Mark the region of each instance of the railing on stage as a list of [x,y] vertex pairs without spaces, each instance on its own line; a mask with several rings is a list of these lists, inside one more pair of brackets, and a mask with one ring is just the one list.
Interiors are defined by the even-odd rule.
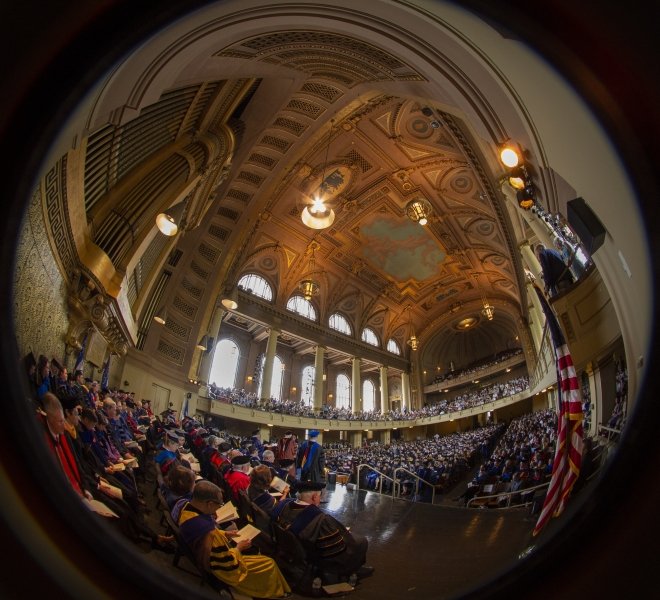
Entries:
[[[359,492],[360,488],[360,480],[361,482],[360,472],[363,467],[375,472],[379,474],[379,488],[378,492],[382,494],[382,483],[384,478],[392,482],[392,489],[393,491],[396,483],[394,479],[375,468],[370,465],[364,463],[357,466],[357,481],[356,488]],[[374,490],[368,490],[371,491],[376,491]]]
[[[522,506],[528,506],[534,502],[535,494],[537,490],[543,489],[549,487],[549,481],[536,486],[512,491],[497,491],[491,494],[474,496],[466,504],[467,509],[476,506],[503,509],[516,508]],[[515,504],[511,504],[512,498],[518,494],[521,501]]]
[[[392,498],[402,498],[414,501],[419,497],[419,492],[420,482],[429,486],[432,492],[431,499],[431,504],[434,503],[436,490],[435,485],[403,467],[396,468],[391,476],[386,475],[379,470],[368,464],[363,463],[357,466],[357,489],[359,492],[361,479],[360,474],[362,468],[366,468],[378,474],[378,490],[372,490],[365,488],[369,491],[378,491],[378,493],[383,494],[382,489],[382,484],[384,479],[392,482],[392,489],[391,494]],[[401,496],[401,490],[402,486],[400,481],[396,478],[398,471],[402,471],[410,475],[415,481],[415,493],[408,498]]]

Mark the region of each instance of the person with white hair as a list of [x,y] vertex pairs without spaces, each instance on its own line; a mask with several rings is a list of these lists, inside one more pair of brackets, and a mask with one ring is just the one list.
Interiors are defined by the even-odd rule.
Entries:
[[354,575],[360,578],[368,577],[374,572],[374,568],[366,565],[368,542],[364,536],[350,532],[344,525],[332,516],[324,512],[319,506],[322,502],[322,491],[325,487],[325,483],[307,481],[298,483],[297,499],[291,498],[285,499],[276,504],[271,513],[271,517],[278,526],[295,534],[306,548],[312,549],[307,558],[316,565],[326,578],[334,576],[341,578]]

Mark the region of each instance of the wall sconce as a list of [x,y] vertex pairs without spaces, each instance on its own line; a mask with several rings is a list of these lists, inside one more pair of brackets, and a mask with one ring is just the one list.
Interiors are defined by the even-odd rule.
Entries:
[[153,319],[158,323],[164,326],[167,320],[167,311],[165,307],[161,308],[155,312]]
[[295,393],[297,391],[297,387],[295,386],[294,385],[291,389],[292,393]]
[[195,347],[207,353],[209,345],[209,340],[208,335],[204,334]]
[[247,379],[246,377],[248,383],[252,383],[253,379],[253,376],[249,375],[248,377],[247,375]]
[[225,293],[225,296],[222,298],[221,302],[224,307],[229,310],[236,310],[238,307],[238,288],[234,286],[229,293]]
[[166,211],[158,214],[156,218],[156,225],[160,232],[169,237],[173,236],[177,234],[182,223],[176,224],[181,218],[184,208],[184,202],[179,202],[179,203],[170,208]]

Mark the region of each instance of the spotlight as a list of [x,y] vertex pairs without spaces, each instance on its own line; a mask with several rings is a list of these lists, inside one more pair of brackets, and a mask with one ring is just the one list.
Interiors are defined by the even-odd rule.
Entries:
[[517,191],[516,198],[519,206],[525,210],[530,210],[535,204],[534,194],[534,190],[532,186],[528,184],[524,189]]
[[500,154],[500,159],[503,164],[507,167],[512,168],[517,167],[521,161],[521,157],[522,153],[518,145],[514,143],[507,143],[501,147]]
[[514,168],[510,172],[508,176],[508,182],[515,190],[520,190],[525,188],[530,179],[526,169],[523,164],[519,166]]

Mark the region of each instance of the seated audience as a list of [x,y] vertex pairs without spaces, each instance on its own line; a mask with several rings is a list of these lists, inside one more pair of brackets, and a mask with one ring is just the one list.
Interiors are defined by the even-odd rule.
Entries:
[[191,500],[183,506],[178,521],[182,538],[195,555],[199,566],[233,588],[239,593],[256,598],[278,598],[290,595],[291,590],[274,560],[268,556],[243,554],[251,545],[250,540],[243,540],[234,545],[231,539],[236,533],[229,531],[223,531],[216,526],[215,512],[223,503],[222,492],[215,484],[201,479],[195,486]]

